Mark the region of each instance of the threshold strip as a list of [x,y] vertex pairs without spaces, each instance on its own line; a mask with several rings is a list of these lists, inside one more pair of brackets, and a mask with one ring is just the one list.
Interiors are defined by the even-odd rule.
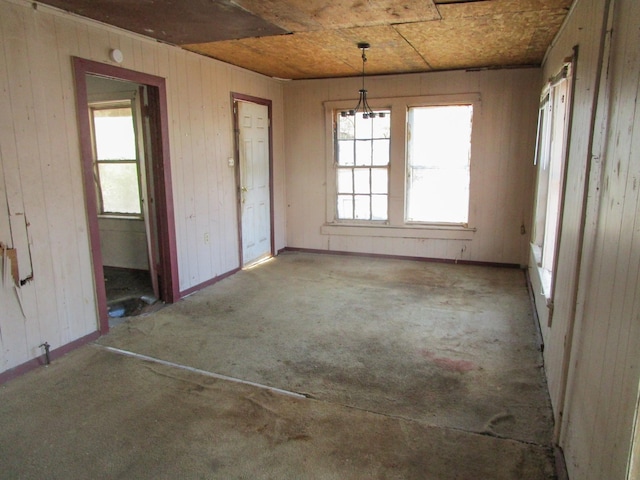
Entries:
[[98,347],[118,354],[156,363],[167,366],[180,369],[218,379],[251,386],[271,391],[277,393],[298,398],[308,398],[310,396],[281,389],[249,381],[207,371],[167,361],[129,351],[120,349],[113,347],[95,344]]

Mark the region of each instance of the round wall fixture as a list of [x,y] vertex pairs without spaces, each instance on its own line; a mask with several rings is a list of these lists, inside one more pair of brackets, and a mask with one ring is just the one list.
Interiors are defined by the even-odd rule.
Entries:
[[111,59],[112,60],[117,63],[122,63],[124,57],[120,49],[111,49],[109,55]]

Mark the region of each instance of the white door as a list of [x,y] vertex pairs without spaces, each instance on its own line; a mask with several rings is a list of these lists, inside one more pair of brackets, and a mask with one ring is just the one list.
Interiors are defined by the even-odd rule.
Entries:
[[242,242],[243,265],[247,265],[271,255],[271,224],[269,176],[269,129],[268,106],[238,100],[239,151]]

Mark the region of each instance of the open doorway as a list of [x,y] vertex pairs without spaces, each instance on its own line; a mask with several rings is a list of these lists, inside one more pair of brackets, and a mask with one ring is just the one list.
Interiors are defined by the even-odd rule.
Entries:
[[101,332],[105,333],[122,318],[143,312],[178,299],[177,267],[168,157],[168,144],[166,128],[166,104],[163,79],[119,68],[75,58],[79,126],[83,158],[84,183]]
[[90,75],[86,75],[87,95],[93,152],[94,180],[98,210],[98,220],[109,321],[111,326],[119,323],[120,319],[136,315],[157,307],[160,302],[157,268],[157,238],[155,212],[149,206],[154,198],[153,183],[147,180],[152,177],[153,157],[149,142],[148,118],[144,117],[144,109],[148,104],[147,87],[136,83]]

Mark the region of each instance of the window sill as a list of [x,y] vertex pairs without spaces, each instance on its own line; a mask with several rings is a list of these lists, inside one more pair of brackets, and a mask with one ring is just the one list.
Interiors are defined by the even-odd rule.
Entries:
[[542,257],[542,252],[540,246],[532,243],[531,246],[532,255],[535,262],[535,270],[537,271],[541,289],[540,295],[544,295],[547,307],[551,307],[552,304],[551,291],[552,276],[550,271],[541,267]]
[[426,226],[403,226],[399,227],[395,226],[369,225],[337,224],[326,224],[321,227],[321,234],[326,235],[359,236],[385,237],[398,238],[433,239],[458,240],[472,240],[477,229],[459,226],[432,225]]
[[128,215],[108,214],[99,214],[98,217],[100,219],[122,220],[135,220],[140,221],[144,219],[143,216],[139,215]]

